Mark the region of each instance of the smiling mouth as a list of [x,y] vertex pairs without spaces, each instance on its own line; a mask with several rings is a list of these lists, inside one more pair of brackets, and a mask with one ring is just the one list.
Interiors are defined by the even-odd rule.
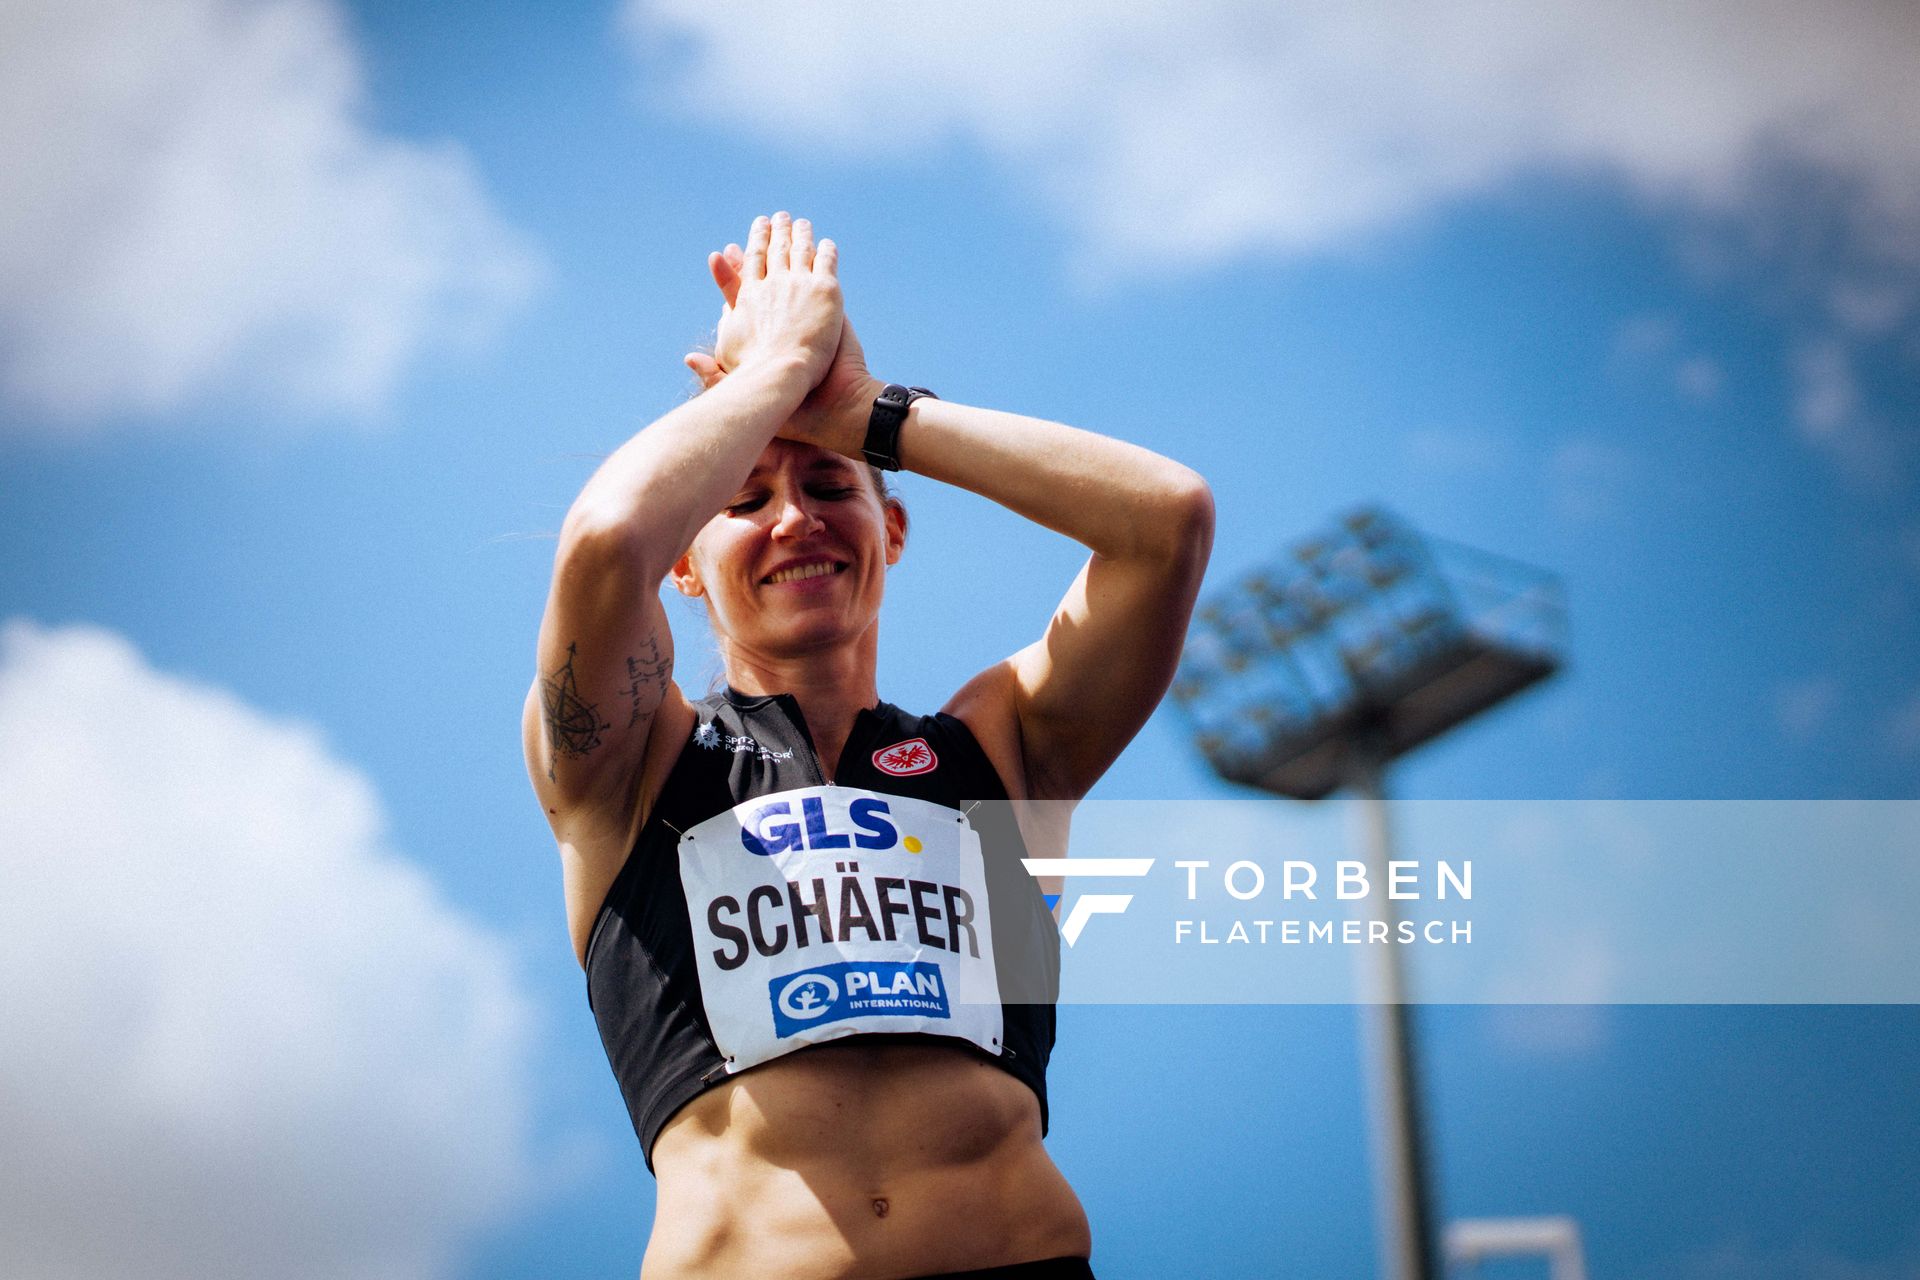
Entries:
[[838,574],[844,571],[847,566],[845,562],[826,562],[822,561],[788,568],[762,578],[763,585],[771,585]]

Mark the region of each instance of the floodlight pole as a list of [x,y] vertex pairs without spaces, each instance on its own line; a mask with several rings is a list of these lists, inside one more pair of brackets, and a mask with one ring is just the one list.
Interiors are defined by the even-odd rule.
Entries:
[[1458,548],[1443,567],[1434,544],[1382,509],[1362,509],[1261,569],[1198,611],[1199,628],[1172,687],[1174,697],[1196,720],[1196,743],[1220,777],[1273,794],[1310,802],[1347,788],[1356,798],[1356,841],[1364,852],[1370,891],[1363,900],[1369,939],[1387,927],[1387,942],[1364,940],[1355,958],[1374,1158],[1379,1266],[1383,1280],[1437,1280],[1443,1274],[1423,1143],[1412,1009],[1407,1003],[1395,902],[1389,897],[1392,844],[1384,775],[1389,763],[1557,672],[1564,661],[1564,594],[1549,574]]
[[[1380,1274],[1384,1280],[1440,1280],[1428,1191],[1413,1042],[1397,941],[1364,944],[1359,951],[1362,969],[1361,1012],[1368,1058],[1367,1070],[1375,1162],[1377,1232],[1380,1243]],[[1384,781],[1384,754],[1363,741],[1353,744],[1347,782],[1356,798],[1369,890],[1366,901],[1370,921],[1385,921],[1390,939],[1395,936],[1398,914],[1388,892],[1392,837]]]

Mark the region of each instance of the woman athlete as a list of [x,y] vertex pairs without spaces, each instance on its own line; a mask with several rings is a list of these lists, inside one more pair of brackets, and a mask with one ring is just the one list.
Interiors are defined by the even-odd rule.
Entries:
[[[565,517],[523,727],[530,774],[561,851],[569,926],[597,1021],[659,1191],[642,1277],[1090,1276],[1087,1216],[1043,1145],[1053,1004],[1015,987],[1023,970],[1058,964],[1054,920],[1020,863],[1021,837],[975,801],[1078,801],[1133,738],[1167,688],[1211,545],[1211,494],[1194,471],[1130,444],[1051,422],[915,396],[872,377],[842,306],[835,244],[781,212],[708,261],[725,302],[713,353],[686,357],[707,388],[622,445],[593,475]],[[904,551],[907,517],[871,460],[965,488],[1085,545],[1092,553],[1035,642],[965,682],[936,715],[912,715],[878,698],[875,655],[886,571]],[[674,647],[657,589],[663,580],[705,604],[725,669],[725,690],[691,702],[671,678]]]

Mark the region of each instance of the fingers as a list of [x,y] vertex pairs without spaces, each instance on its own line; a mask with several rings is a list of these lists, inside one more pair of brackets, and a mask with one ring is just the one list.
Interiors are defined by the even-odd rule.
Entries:
[[744,251],[739,245],[730,243],[723,251],[709,255],[709,268],[728,305],[735,305],[741,282],[764,279],[770,271],[808,271],[837,277],[838,247],[831,239],[821,239],[816,246],[810,220],[793,218],[784,210],[769,217],[763,216],[754,219]]
[[770,237],[770,220],[763,215],[755,219],[751,227],[743,259],[742,278],[749,281],[763,279],[767,272]]
[[812,227],[809,220],[803,218],[793,221],[793,238],[789,267],[794,272],[811,271],[815,254]]
[[771,225],[770,240],[766,253],[766,270],[768,274],[786,271],[790,266],[792,247],[792,223],[790,215],[784,211],[774,213]]
[[737,245],[729,245],[728,249],[733,256],[731,260],[726,253],[716,252],[709,255],[708,265],[716,285],[722,293],[726,305],[730,307],[735,305],[741,281],[737,266],[740,251]]
[[711,388],[724,378],[724,372],[713,357],[703,352],[694,352],[686,355],[682,360],[701,382],[704,388]]

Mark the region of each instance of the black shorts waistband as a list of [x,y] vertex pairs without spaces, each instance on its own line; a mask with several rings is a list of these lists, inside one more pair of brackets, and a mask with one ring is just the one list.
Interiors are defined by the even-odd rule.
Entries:
[[1093,1280],[1094,1275],[1088,1259],[1083,1257],[1061,1257],[1032,1261],[984,1269],[942,1273],[922,1277],[921,1280]]

